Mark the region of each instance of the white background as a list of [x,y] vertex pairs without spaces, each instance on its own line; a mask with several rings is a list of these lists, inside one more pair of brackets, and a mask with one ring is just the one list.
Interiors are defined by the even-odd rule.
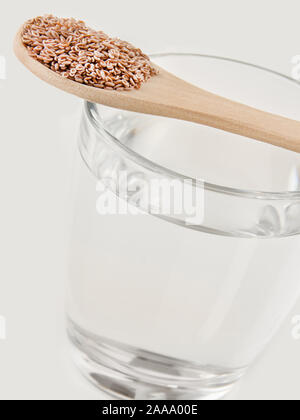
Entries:
[[[87,0],[80,2],[57,0],[47,1],[35,0],[19,1],[1,1],[0,22],[0,54],[7,59],[7,81],[0,80],[0,134],[1,138],[0,167],[0,315],[6,316],[7,340],[0,340],[0,399],[90,399],[105,398],[79,375],[71,363],[64,331],[64,294],[68,237],[69,187],[81,101],[44,84],[22,67],[12,54],[12,42],[14,34],[25,19],[50,12],[59,16],[82,18],[94,27],[132,42],[147,52],[164,51],[187,51],[226,56],[262,65],[287,74],[291,72],[291,58],[300,53],[299,19],[300,13],[300,0],[184,0],[133,0],[95,1]],[[300,300],[269,347],[229,398],[234,399],[300,399],[300,341],[292,338],[292,318],[300,313]]]

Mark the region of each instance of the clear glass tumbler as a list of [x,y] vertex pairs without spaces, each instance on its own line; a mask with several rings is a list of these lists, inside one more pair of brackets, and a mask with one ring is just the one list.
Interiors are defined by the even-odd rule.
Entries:
[[[215,399],[223,397],[243,374],[270,340],[294,304],[300,292],[300,159],[298,154],[242,137],[199,125],[170,119],[122,111],[85,102],[80,129],[78,158],[76,174],[68,295],[68,333],[74,348],[76,361],[83,373],[100,388],[119,398],[136,399]],[[300,85],[284,76],[256,66],[224,58],[187,54],[163,54],[152,57],[158,64],[183,78],[208,90],[262,109],[300,120]]]

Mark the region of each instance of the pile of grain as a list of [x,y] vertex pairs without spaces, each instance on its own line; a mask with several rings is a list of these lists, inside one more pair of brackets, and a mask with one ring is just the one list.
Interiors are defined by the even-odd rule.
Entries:
[[139,49],[126,42],[116,38],[112,38],[101,31],[97,31],[87,27],[83,21],[66,18],[58,18],[51,15],[39,16],[26,22],[22,36],[23,42],[29,51],[30,56],[37,60],[52,70],[71,80],[94,87],[113,90],[128,90],[137,89],[152,76],[158,73],[151,63],[148,56]]

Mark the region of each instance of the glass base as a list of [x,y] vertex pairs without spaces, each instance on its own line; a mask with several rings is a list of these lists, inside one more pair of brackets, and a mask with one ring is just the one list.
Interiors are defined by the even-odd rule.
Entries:
[[143,400],[215,400],[222,399],[232,388],[244,373],[246,369],[231,370],[207,366],[203,366],[159,355],[101,338],[89,333],[76,325],[72,321],[68,321],[68,334],[72,344],[75,363],[86,378],[103,391],[118,399]]

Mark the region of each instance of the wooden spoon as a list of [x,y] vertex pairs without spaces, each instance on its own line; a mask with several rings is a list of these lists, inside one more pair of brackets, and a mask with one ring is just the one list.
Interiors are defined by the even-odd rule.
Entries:
[[300,122],[256,109],[211,93],[188,83],[159,67],[159,75],[153,77],[138,90],[122,92],[96,88],[84,85],[65,78],[49,69],[30,56],[22,41],[22,27],[14,40],[14,51],[19,60],[33,73],[41,79],[50,84],[67,92],[89,101],[116,108],[148,114],[174,118],[198,123],[258,140],[296,152],[300,152]]

